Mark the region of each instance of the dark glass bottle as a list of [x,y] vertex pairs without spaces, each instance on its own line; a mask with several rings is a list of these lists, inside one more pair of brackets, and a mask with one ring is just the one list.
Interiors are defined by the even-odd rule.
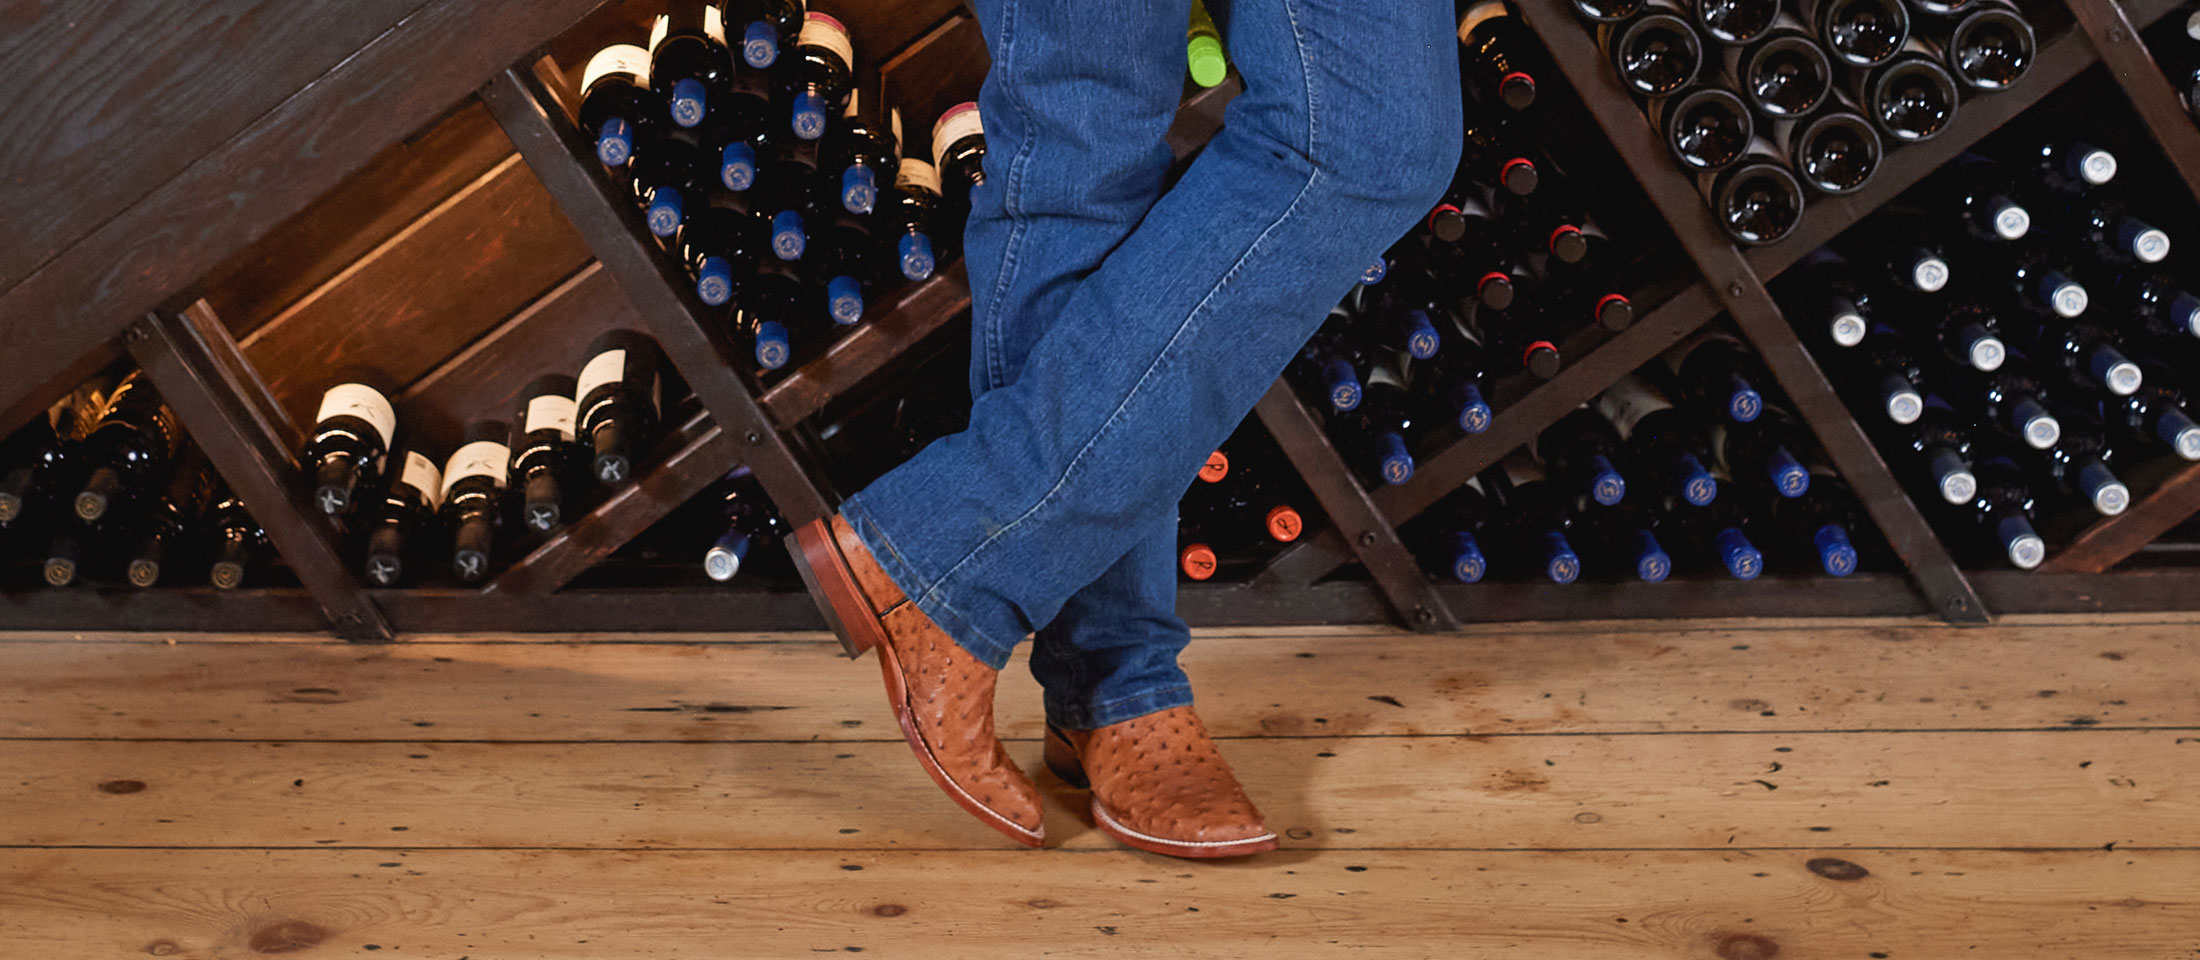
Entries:
[[682,225],[678,233],[679,254],[694,282],[697,295],[707,305],[715,307],[730,303],[770,242],[768,223],[729,194],[721,194]]
[[1496,210],[1508,228],[1510,247],[1529,255],[1541,254],[1562,265],[1575,264],[1586,258],[1592,246],[1600,246],[1610,242],[1589,219],[1584,205],[1568,191],[1547,186],[1528,197],[1499,192],[1496,196]]
[[1973,415],[1999,433],[2038,450],[2056,445],[2064,431],[2051,409],[2054,397],[2030,358],[2012,349],[1998,368],[1991,372],[1982,372],[1968,366],[1949,365],[1942,372],[1950,390],[1950,399],[1960,408]]
[[1462,79],[1474,98],[1482,102],[1500,104],[1512,111],[1525,111],[1534,104],[1537,93],[1537,77],[1542,71],[1542,44],[1502,0],[1479,0],[1468,5],[1459,17],[1457,35],[1462,45],[1461,54]]
[[1707,193],[1715,219],[1731,238],[1746,245],[1764,245],[1774,243],[1786,237],[1800,221],[1805,203],[1800,182],[1777,158],[1752,152],[1736,164],[1715,175],[1703,175],[1709,181]]
[[1461,583],[1479,583],[1489,572],[1489,560],[1483,540],[1488,533],[1491,517],[1490,507],[1479,480],[1470,478],[1432,506],[1402,533],[1426,570]]
[[751,78],[740,78],[719,99],[699,132],[705,160],[716,160],[718,185],[737,193],[751,189],[758,179],[762,159],[781,152],[791,137],[771,122],[771,103],[760,82]]
[[2019,451],[2035,479],[2033,489],[2049,491],[2057,501],[2081,510],[2088,508],[2102,517],[2120,515],[2131,503],[2131,490],[2116,477],[2115,468],[2121,461],[2119,448],[2112,443],[2106,423],[2089,411],[2066,407],[2056,411],[2066,428],[2059,443],[2045,450]]
[[614,330],[597,337],[588,348],[574,388],[576,436],[592,455],[590,471],[603,486],[618,486],[635,477],[635,466],[654,437],[660,413],[660,381],[663,358],[655,342],[642,334],[628,330]]
[[253,519],[242,500],[225,488],[216,495],[205,516],[202,529],[208,545],[206,555],[210,557],[209,582],[217,590],[234,590],[245,584],[256,570],[260,569],[271,551],[264,529]]
[[1854,347],[1861,343],[1877,317],[1875,292],[1858,280],[1854,267],[1837,253],[1823,248],[1808,255],[1788,272],[1796,278],[1781,289],[1783,311],[1816,344],[1838,348]]
[[2034,498],[2024,472],[2019,465],[1998,450],[1987,448],[1975,459],[1974,470],[1978,480],[1978,490],[1970,503],[1947,510],[1954,523],[1993,555],[2020,569],[2034,569],[2045,559],[2046,545],[2033,526]]
[[1913,209],[1890,210],[1875,219],[1863,241],[1849,246],[1859,259],[1866,261],[1875,251],[1883,275],[1891,281],[1894,290],[1902,295],[1937,294],[1946,289],[1953,277],[1953,268],[1944,243],[1931,219]]
[[1774,131],[1773,140],[1800,180],[1815,190],[1828,195],[1846,195],[1862,189],[1875,174],[1883,154],[1882,142],[1873,126],[1844,102],[1838,108],[1824,110],[1806,120],[1780,124]]
[[744,467],[725,477],[709,495],[714,501],[716,516],[725,528],[705,552],[702,565],[707,576],[715,582],[729,582],[748,564],[750,556],[765,556],[785,540],[791,529],[772,504],[762,487]]
[[673,0],[655,23],[651,37],[649,78],[656,97],[665,104],[673,124],[681,128],[694,128],[701,124],[730,83],[735,69],[724,43],[723,27],[718,7],[694,0]]
[[630,185],[635,201],[642,207],[648,230],[659,238],[672,238],[690,213],[706,205],[709,188],[718,180],[717,167],[700,149],[681,138],[665,137],[646,141],[637,148],[632,165]]
[[1412,364],[1410,384],[1429,423],[1452,422],[1466,435],[1479,434],[1488,429],[1495,415],[1487,399],[1487,361],[1482,344],[1472,331],[1450,320],[1436,357]]
[[1768,381],[1759,359],[1739,339],[1718,331],[1706,331],[1666,352],[1664,362],[1671,375],[1668,393],[1706,420],[1745,423],[1756,419],[1764,409],[1764,399],[1756,385]]
[[1937,38],[1942,60],[1953,75],[1967,86],[1977,90],[1996,91],[2011,88],[2029,70],[2037,55],[2036,38],[2029,22],[2012,7],[1988,0],[1968,4],[1965,12],[1946,33]]
[[1806,460],[1812,445],[1808,431],[1793,415],[1777,407],[1768,407],[1760,417],[1747,423],[1727,423],[1719,433],[1721,459],[1729,475],[1746,490],[1763,488],[1772,490],[1784,498],[1802,497],[1808,491],[1812,475]]
[[1860,567],[1860,556],[1854,541],[1854,532],[1862,528],[1855,495],[1840,477],[1822,465],[1813,465],[1806,493],[1794,498],[1776,497],[1762,498],[1758,501],[1769,517],[1769,536],[1763,537],[1775,560],[1792,569],[1814,569],[1832,577],[1848,577]]
[[1595,411],[1583,406],[1571,412],[1540,433],[1535,443],[1535,455],[1544,464],[1546,476],[1562,491],[1607,506],[1621,502],[1627,491],[1627,482],[1617,465],[1622,458],[1622,439],[1610,421]]
[[562,525],[565,514],[565,483],[574,473],[579,456],[575,440],[575,378],[560,374],[547,374],[539,377],[525,390],[513,424],[514,429],[509,447],[512,455],[508,473],[521,492],[521,520],[526,528],[539,534],[548,534]]
[[1715,501],[1720,484],[1710,468],[1717,462],[1706,426],[1674,405],[1649,379],[1631,373],[1606,390],[1596,401],[1596,411],[1610,421],[1624,441],[1628,459],[1623,469],[1640,481],[1638,488],[1653,499],[1673,497],[1698,506]]
[[1780,15],[1780,4],[1775,0],[1694,0],[1690,5],[1694,19],[1703,36],[1717,43],[1729,45],[1748,44],[1762,37]]
[[460,584],[478,584],[487,578],[504,512],[511,452],[508,446],[509,426],[501,421],[478,421],[467,426],[462,445],[451,455],[443,471],[441,520],[453,533],[452,571]]
[[179,458],[166,490],[133,526],[129,555],[124,564],[124,579],[136,588],[149,588],[158,584],[164,574],[189,566],[197,528],[218,484],[197,446],[189,446]]
[[1724,52],[1724,70],[1727,79],[1753,110],[1772,120],[1791,120],[1808,116],[1830,96],[1833,76],[1832,64],[1825,50],[1792,18],[1783,17],[1782,22],[1744,46],[1731,47]]
[[2172,342],[2189,342],[2186,338],[2200,338],[2200,296],[2189,291],[2175,275],[2167,273],[2128,274],[2119,285],[2117,315],[2130,317],[2135,324],[2156,336]]
[[901,137],[899,110],[889,108],[884,101],[882,78],[875,71],[862,77],[850,93],[841,120],[823,140],[823,172],[835,182],[840,209],[854,215],[869,215],[876,207],[881,186],[892,182],[898,166]]
[[781,151],[767,160],[757,186],[751,191],[753,208],[768,222],[769,248],[774,257],[783,261],[798,261],[806,255],[810,233],[827,220],[826,201],[819,192],[817,157],[814,145],[798,144]]
[[1425,218],[1423,228],[1435,242],[1462,245],[1472,249],[1489,249],[1501,242],[1503,232],[1489,199],[1489,187],[1466,178],[1466,168],[1462,166],[1450,187]]
[[2102,264],[2120,268],[2138,268],[2160,263],[2168,256],[2171,246],[2169,234],[2141,219],[2129,204],[2110,198],[2088,200],[2071,208],[2063,232],[2075,246],[2076,251]]
[[[1503,367],[1492,367],[1491,373],[1496,376],[1511,371],[1522,371],[1540,380],[1553,379],[1563,367],[1563,359],[1555,343],[1547,337],[1552,336],[1551,322],[1534,299],[1524,298],[1510,309],[1497,309],[1485,301],[1475,314],[1476,329],[1489,356],[1504,363]],[[1482,286],[1485,293],[1494,288],[1494,282],[1486,280]]]
[[1847,67],[1872,67],[1888,62],[1901,50],[1910,35],[1909,12],[1899,0],[1799,0],[1793,9],[1797,17],[1813,30],[1835,60]]
[[[1955,79],[1940,63],[1918,52],[1903,53],[1869,71],[1852,70],[1849,93],[1884,135],[1906,143],[1923,142],[1940,134],[1954,118],[1959,103]],[[1887,4],[1892,9],[1901,9],[1899,4]]]
[[825,314],[834,325],[846,327],[863,319],[866,308],[865,290],[872,284],[878,271],[870,262],[874,243],[867,228],[868,220],[849,217],[837,217],[825,230],[814,276],[822,290]]
[[1738,497],[1723,497],[1707,504],[1695,505],[1678,501],[1667,501],[1660,527],[1668,533],[1666,541],[1686,567],[1703,572],[1722,572],[1737,580],[1754,580],[1764,572],[1765,558],[1751,536],[1756,532],[1749,512]]
[[0,532],[34,523],[41,515],[73,511],[73,505],[56,505],[55,500],[73,495],[82,485],[83,471],[80,443],[85,433],[97,422],[113,383],[103,378],[74,390],[0,445]]
[[1354,410],[1362,400],[1362,374],[1366,367],[1365,358],[1350,333],[1353,323],[1351,310],[1341,305],[1332,310],[1329,316],[1296,357],[1287,371],[1287,376],[1298,384],[1300,389],[1325,399],[1327,408],[1334,413]]
[[81,469],[89,472],[83,488],[74,497],[74,513],[85,522],[99,521],[111,507],[155,493],[152,488],[166,479],[166,469],[183,444],[184,435],[174,413],[167,407],[142,371],[133,372],[119,383],[80,444]]
[[1658,535],[1659,513],[1649,506],[1631,500],[1609,505],[1585,505],[1574,518],[1575,539],[1589,574],[1600,579],[1617,580],[1631,578],[1644,582],[1661,582],[1671,576],[1673,559]]
[[2031,166],[2036,183],[2055,195],[2068,199],[2086,194],[2113,181],[2119,169],[2119,161],[2113,152],[2078,139],[2058,136],[2042,142],[2032,154]]
[[805,140],[817,140],[825,134],[829,117],[838,109],[852,88],[855,58],[847,30],[837,18],[813,10],[807,12],[794,51],[794,63],[786,81],[792,104],[791,125],[796,137]]
[[1917,335],[1936,344],[1943,362],[1983,372],[1992,372],[1999,369],[2007,359],[2008,350],[1998,315],[1980,301],[1958,297],[1936,310],[1928,304],[1913,304],[1901,314],[1914,320]]
[[1557,584],[1570,584],[1579,578],[1583,564],[1569,537],[1573,519],[1569,500],[1546,479],[1531,457],[1519,450],[1482,476],[1482,488],[1489,498],[1494,530],[1492,538],[1497,542],[1502,563],[1524,579],[1544,579]]
[[2186,392],[2177,385],[2174,371],[2160,361],[2141,359],[2144,374],[2142,387],[2129,397],[2104,399],[2102,407],[2112,439],[2121,448],[2132,451],[2160,445],[2186,461],[2200,461],[2200,424],[2188,412]]
[[1969,419],[1937,394],[1923,398],[1920,417],[1909,425],[1887,428],[1882,431],[1898,449],[1907,449],[1910,464],[1905,477],[1912,485],[1949,504],[1968,503],[1976,495],[1977,481],[1971,471],[1969,458],[1974,434]]
[[750,67],[760,70],[771,68],[777,63],[782,48],[798,35],[803,26],[805,11],[805,0],[728,0],[724,7],[724,17],[728,30],[737,32],[742,61]]
[[1412,477],[1415,465],[1412,450],[1425,425],[1414,417],[1414,404],[1398,373],[1380,364],[1369,369],[1360,402],[1352,411],[1336,415],[1332,430],[1363,476],[1385,485],[1402,485]]
[[2076,271],[2063,259],[2043,247],[2036,246],[2015,251],[2003,259],[1999,266],[2001,280],[2006,291],[2006,302],[2021,314],[2043,322],[2053,318],[2072,319],[2084,314],[2091,302],[2088,289],[2076,279]]
[[1976,244],[1995,245],[2021,240],[2029,233],[2033,223],[2032,212],[2022,202],[2025,192],[2013,171],[1994,160],[1976,154],[1966,153],[1950,163],[1940,176],[1947,186],[1941,202],[1942,219],[1962,226],[1965,236]]
[[2130,359],[2130,350],[2121,336],[2104,325],[2074,320],[2046,323],[2040,327],[2031,345],[2035,357],[2059,365],[2068,381],[2089,389],[2102,390],[2117,397],[2130,396],[2143,386],[2142,369]]
[[324,515],[335,516],[351,513],[356,497],[369,495],[380,482],[388,453],[395,441],[396,414],[388,398],[388,378],[378,372],[358,370],[338,374],[338,383],[323,392],[300,462],[314,488],[313,500]]
[[933,276],[939,255],[933,237],[938,230],[941,203],[939,174],[929,161],[905,156],[900,160],[892,189],[881,217],[885,237],[891,241],[894,260],[902,276],[913,282],[921,282]]
[[778,370],[791,361],[794,332],[802,326],[804,286],[791,264],[776,260],[764,260],[742,290],[732,322],[735,333],[752,344],[752,354],[761,370]]
[[1487,120],[1470,118],[1462,135],[1462,155],[1454,177],[1519,196],[1535,193],[1542,181],[1542,171],[1535,162],[1533,148],[1509,128]]
[[635,43],[614,43],[599,49],[584,66],[577,123],[584,136],[593,139],[596,159],[607,168],[623,168],[630,160],[639,141],[654,134],[664,111],[663,102],[649,87],[650,60],[648,51]]
[[420,542],[436,523],[443,493],[442,472],[430,458],[415,450],[406,450],[396,460],[400,465],[392,481],[383,492],[373,523],[368,529],[363,572],[369,583],[385,589],[405,582],[407,556],[420,552]]
[[1703,42],[1692,23],[1667,7],[1651,6],[1624,22],[1600,28],[1598,36],[1604,54],[1614,65],[1624,86],[1637,96],[1656,97],[1674,94],[1694,81],[1700,71],[1703,55]]
[[1634,16],[1644,8],[1644,0],[1572,0],[1572,6],[1578,16],[1593,23],[1610,24],[1626,20]]
[[1738,95],[1721,87],[1703,86],[1678,95],[1654,101],[1652,105],[1652,121],[1659,129],[1671,153],[1685,169],[1698,173],[1722,170],[1736,162],[1743,156],[1755,132],[1754,121],[1747,105]]
[[985,182],[984,163],[986,148],[981,116],[975,102],[967,102],[948,109],[936,122],[932,132],[934,166],[941,181],[941,192],[955,221],[963,219],[969,210],[971,191]]
[[1922,412],[1922,388],[1926,385],[1923,369],[1913,345],[1900,331],[1883,323],[1875,323],[1854,350],[1865,378],[1846,381],[1858,406],[1878,411],[1895,424],[1913,423]]

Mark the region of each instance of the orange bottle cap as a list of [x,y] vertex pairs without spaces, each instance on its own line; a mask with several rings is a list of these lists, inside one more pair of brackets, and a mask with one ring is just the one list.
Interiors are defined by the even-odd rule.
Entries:
[[1280,542],[1293,542],[1303,532],[1303,517],[1290,505],[1279,505],[1272,508],[1265,517],[1265,524],[1268,534],[1274,539]]
[[1228,474],[1230,466],[1227,456],[1218,449],[1210,454],[1198,472],[1199,480],[1209,483],[1221,482]]
[[1180,567],[1187,576],[1194,580],[1205,581],[1214,575],[1217,564],[1216,555],[1210,547],[1203,543],[1194,543],[1184,547],[1180,554]]

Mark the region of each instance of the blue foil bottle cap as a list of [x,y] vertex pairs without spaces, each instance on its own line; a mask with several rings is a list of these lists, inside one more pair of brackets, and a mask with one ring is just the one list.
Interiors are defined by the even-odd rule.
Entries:
[[784,261],[795,261],[801,259],[806,249],[806,237],[804,221],[800,213],[793,210],[783,210],[773,216],[771,245],[775,256]]
[[1414,462],[1403,437],[1394,431],[1385,431],[1376,438],[1375,448],[1380,457],[1380,469],[1382,477],[1387,484],[1398,485],[1409,481],[1414,471]]
[[683,128],[692,128],[701,123],[707,112],[707,92],[702,82],[696,78],[691,77],[681,79],[675,83],[668,102],[671,116],[675,124]]
[[1643,582],[1661,582],[1670,576],[1672,565],[1671,559],[1650,530],[1637,530],[1636,535],[1636,576]]
[[1769,478],[1780,495],[1787,498],[1800,498],[1808,492],[1810,485],[1810,474],[1785,446],[1776,446],[1768,461]]
[[1762,573],[1764,564],[1762,554],[1747,538],[1741,530],[1731,527],[1720,530],[1715,539],[1716,548],[1722,562],[1733,577],[1744,580],[1754,579]]
[[768,320],[759,324],[756,333],[755,356],[760,366],[766,370],[777,369],[785,365],[789,359],[790,349],[788,332],[782,323]]
[[867,215],[874,209],[877,195],[875,172],[867,165],[856,164],[850,166],[843,172],[841,180],[841,202],[844,210],[852,214]]
[[647,225],[653,235],[660,237],[669,237],[676,233],[684,218],[682,197],[677,189],[669,187],[655,187],[651,192],[646,214]]
[[1453,561],[1451,565],[1452,576],[1461,583],[1476,583],[1483,579],[1487,572],[1487,560],[1475,536],[1468,532],[1459,530],[1453,537]]
[[860,283],[853,276],[839,275],[831,278],[826,285],[829,312],[833,320],[839,325],[850,325],[860,321],[865,307]]
[[1591,474],[1590,495],[1599,505],[1610,506],[1620,503],[1625,496],[1626,484],[1623,476],[1606,456],[1596,454],[1590,462]]
[[816,140],[823,136],[827,121],[824,100],[814,92],[805,90],[794,96],[791,118],[792,131],[799,139]]
[[1471,383],[1461,383],[1458,393],[1458,403],[1459,409],[1458,424],[1461,430],[1468,434],[1479,434],[1488,430],[1494,417],[1493,411],[1477,386]]
[[1715,501],[1718,491],[1718,482],[1694,455],[1684,454],[1677,459],[1675,472],[1681,479],[1680,494],[1687,503],[1694,506],[1705,506]]
[[1434,357],[1440,345],[1440,336],[1425,311],[1418,309],[1408,310],[1402,320],[1406,334],[1405,342],[1408,354],[1415,359],[1428,359]]
[[897,251],[900,270],[903,276],[910,281],[919,282],[931,277],[935,269],[935,263],[932,242],[926,234],[919,232],[912,232],[897,239]]
[[1351,411],[1358,406],[1361,398],[1361,385],[1350,362],[1340,357],[1331,360],[1323,367],[1324,380],[1330,405],[1339,412]]
[[1368,285],[1379,284],[1387,274],[1388,264],[1386,260],[1379,258],[1363,269],[1359,277],[1360,284]]
[[756,172],[756,156],[753,146],[745,140],[737,140],[727,144],[721,152],[721,182],[729,190],[737,192],[745,191],[754,185]]
[[1736,423],[1747,423],[1756,420],[1763,412],[1764,403],[1761,394],[1743,377],[1734,375],[1727,405],[1728,416]]
[[1846,577],[1855,572],[1859,563],[1858,554],[1852,543],[1847,529],[1839,524],[1825,524],[1814,535],[1814,546],[1820,558],[1822,569],[1829,575],[1836,577]]
[[758,20],[748,24],[744,31],[742,41],[742,58],[749,66],[760,69],[770,68],[777,60],[779,48],[778,31],[769,22]]
[[1553,583],[1568,584],[1578,579],[1581,571],[1581,560],[1561,531],[1546,531],[1542,537],[1544,546],[1545,574]]
[[612,168],[622,167],[628,163],[632,156],[634,141],[633,126],[621,117],[612,117],[605,120],[599,130],[596,146],[596,156],[604,166]]
[[705,304],[712,306],[722,306],[731,299],[733,288],[732,270],[730,262],[719,256],[709,256],[704,258],[698,273],[696,290]]

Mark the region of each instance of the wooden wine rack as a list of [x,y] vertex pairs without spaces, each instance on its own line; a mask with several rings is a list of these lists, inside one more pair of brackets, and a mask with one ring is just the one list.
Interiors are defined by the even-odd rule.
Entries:
[[[224,30],[211,49],[178,52],[193,30],[140,31],[129,54],[164,75],[133,78],[149,90],[251,68],[254,90],[177,105],[148,96],[116,108],[118,122],[165,116],[179,142],[131,170],[79,169],[30,147],[57,181],[0,211],[27,210],[18,255],[0,259],[0,341],[12,345],[0,390],[0,433],[19,426],[70,385],[125,354],[147,370],[216,467],[248,503],[301,585],[297,589],[0,589],[0,629],[330,630],[357,641],[446,632],[786,630],[822,626],[806,595],[777,589],[571,588],[577,578],[736,465],[746,465],[794,523],[832,511],[839,497],[809,454],[817,415],[957,323],[971,303],[961,264],[891,293],[853,332],[783,376],[761,382],[594,165],[570,118],[558,36],[632,14],[621,0],[445,0],[375,5],[308,0],[285,6],[277,31]],[[2137,35],[2178,5],[2170,0],[2066,0],[2075,27],[2044,38],[2031,73],[2012,91],[1968,99],[1942,136],[1891,152],[1870,184],[1849,198],[1815,198],[1797,233],[1778,245],[1743,251],[1726,238],[1563,0],[1515,0],[1695,269],[1683,283],[1639,297],[1639,321],[1620,333],[1582,330],[1560,345],[1569,364],[1548,382],[1516,376],[1493,385],[1494,425],[1427,455],[1409,483],[1368,491],[1345,465],[1313,414],[1279,381],[1255,408],[1330,520],[1244,584],[1185,584],[1179,609],[1194,625],[1369,622],[1390,618],[1417,630],[1450,630],[1463,619],[1932,614],[1957,623],[1985,623],[1993,614],[2162,608],[2200,604],[2200,572],[2104,572],[2200,510],[2200,465],[2159,465],[2130,510],[2082,530],[2038,572],[1961,570],[1908,498],[1766,291],[1765,283],[2093,65],[2104,65],[2194,197],[2200,197],[2200,136]],[[656,336],[703,408],[667,431],[647,472],[544,541],[483,588],[366,589],[338,555],[334,526],[312,510],[295,483],[299,429],[237,337],[204,297],[236,259],[269,242],[378,154],[449,112],[475,94],[525,167],[482,165],[468,201],[545,194],[585,244],[583,263],[537,299],[418,377],[402,399],[477,404],[506,400],[490,370],[558,364],[598,330],[630,323]],[[1423,574],[1395,531],[1451,490],[1721,313],[1752,343],[1907,570],[1907,576],[1599,584],[1436,584]],[[974,90],[985,60],[974,19],[956,0],[886,0],[854,20],[862,42],[880,44],[933,101]],[[1213,136],[1238,85],[1190,93],[1168,140],[1185,157]],[[117,63],[116,51],[51,44],[37,77],[61,90]],[[71,122],[36,92],[0,109],[25,130]],[[215,23],[216,12],[161,3],[141,14],[168,22]],[[93,145],[119,146],[128,131],[101,130]],[[64,29],[42,20],[26,33]]]

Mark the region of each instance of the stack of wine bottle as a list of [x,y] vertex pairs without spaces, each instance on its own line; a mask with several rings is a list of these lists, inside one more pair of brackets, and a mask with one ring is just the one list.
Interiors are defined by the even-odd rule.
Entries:
[[116,378],[97,376],[0,444],[0,555],[11,568],[20,562],[36,568],[45,584],[61,588],[85,580],[121,582],[141,589],[197,579],[230,590],[260,578],[271,554],[265,535],[239,498],[225,488],[141,370]]
[[2143,218],[2153,214],[2132,202],[2145,192],[2125,189],[2113,151],[2079,141],[2049,137],[2029,149],[1968,156],[1800,264],[1779,290],[1785,309],[1845,392],[1853,410],[1940,525],[1945,540],[1989,561],[2033,568],[2045,559],[2042,514],[2072,525],[2125,510],[2133,496],[2120,478],[2136,461],[2165,456],[2200,461],[2200,432],[2186,390],[2200,347],[2200,300],[2190,274],[2170,270],[2170,235]]
[[1411,479],[1415,455],[1452,432],[1481,433],[1492,423],[1491,380],[1515,374],[1549,380],[1562,368],[1561,341],[1591,325],[1618,332],[1633,323],[1635,307],[1623,291],[1623,256],[1587,212],[1580,192],[1536,146],[1545,118],[1558,109],[1546,53],[1500,0],[1469,5],[1461,17],[1463,80],[1469,104],[1461,157],[1450,188],[1428,215],[1361,276],[1362,282],[1335,308],[1285,374],[1328,417],[1331,434],[1366,481],[1395,484]]
[[[902,154],[914,148],[876,70],[858,70],[850,35],[839,21],[796,0],[733,0],[723,8],[694,0],[671,0],[645,41],[639,35],[603,47],[586,63],[576,121],[608,177],[625,182],[650,231],[686,269],[703,304],[719,313],[728,333],[749,348],[759,369],[773,370],[863,319],[868,292],[893,277],[924,281],[961,231],[971,187],[983,180],[984,135],[975,103],[948,109],[932,126],[930,160]],[[742,30],[737,57],[728,44],[728,28]]]
[[1285,546],[1300,539],[1311,519],[1311,498],[1275,443],[1252,420],[1247,420],[1205,461],[1178,506],[1178,566],[1183,577],[1204,582],[1228,570],[1256,570]]
[[1600,48],[1629,92],[1640,98],[1677,162],[1695,177],[1718,222],[1735,241],[1753,245],[1776,243],[1793,231],[1805,211],[1805,188],[1827,196],[1854,193],[1871,179],[1887,149],[1934,138],[1953,120],[1962,97],[2009,89],[2021,79],[2036,57],[2036,37],[2024,14],[2002,0],[1718,0],[1572,0],[1575,11],[1593,27]]
[[1816,454],[1813,440],[1794,414],[1762,392],[1769,378],[1755,356],[1728,333],[1708,331],[1695,336],[1544,430],[1533,443],[1456,489],[1407,527],[1403,535],[1432,576],[1472,583],[1490,576],[1568,584],[1582,577],[1659,582],[1677,571],[1750,580],[1770,569],[1847,577],[1864,562],[1859,549],[1870,542],[1849,488]]

